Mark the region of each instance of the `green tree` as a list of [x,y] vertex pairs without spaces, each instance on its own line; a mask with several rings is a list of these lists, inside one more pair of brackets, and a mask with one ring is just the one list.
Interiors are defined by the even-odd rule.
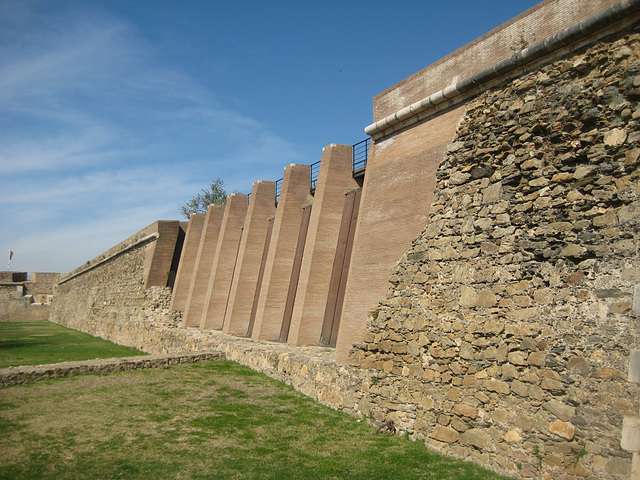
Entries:
[[200,194],[197,195],[180,207],[180,210],[183,216],[189,219],[191,214],[196,213],[206,213],[208,206],[212,204],[226,204],[228,194],[224,188],[225,183],[222,179],[218,178],[211,182],[210,188],[202,189]]

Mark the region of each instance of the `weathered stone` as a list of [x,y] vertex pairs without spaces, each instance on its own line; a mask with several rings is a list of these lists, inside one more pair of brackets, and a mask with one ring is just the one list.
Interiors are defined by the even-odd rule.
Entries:
[[502,366],[502,368],[501,375],[502,373],[502,378],[506,379],[510,379],[517,378],[518,376],[518,371],[516,367],[514,365],[510,364],[506,364]]
[[502,190],[502,184],[499,182],[491,185],[483,190],[482,195],[483,193],[483,201],[486,205],[486,203],[494,203],[499,201]]
[[627,137],[627,132],[623,129],[615,128],[605,134],[604,139],[604,144],[610,146],[617,146],[622,145],[625,141]]
[[450,424],[451,428],[452,428],[458,432],[463,432],[469,429],[470,428],[468,424],[462,420],[456,417],[454,417],[453,419],[452,417]]
[[575,427],[572,423],[559,420],[557,420],[549,424],[548,430],[553,434],[561,437],[566,439],[570,441],[574,439],[575,433]]
[[584,281],[585,277],[584,272],[580,271],[582,270],[577,270],[566,277],[565,280],[569,285],[574,286],[574,287],[579,285]]
[[596,169],[594,166],[586,166],[582,165],[577,167],[572,177],[576,180],[580,180],[591,175]]
[[608,368],[603,368],[597,369],[594,375],[598,378],[605,379],[625,379],[625,375],[621,371],[614,369]]
[[474,446],[475,447],[482,450],[486,449],[487,445],[491,442],[491,438],[488,434],[481,430],[476,428],[468,430],[461,435],[460,438],[461,443]]
[[574,356],[568,361],[567,366],[568,370],[579,374],[584,375],[588,374],[590,370],[590,366],[588,361],[582,357]]
[[509,362],[513,364],[513,365],[524,366],[528,365],[527,357],[526,356],[523,352],[519,351],[513,351],[515,352],[510,352],[507,357]]
[[525,397],[529,395],[529,387],[524,383],[520,381],[516,380],[514,380],[511,384],[511,388],[513,392],[514,393],[522,397]]
[[519,443],[523,440],[521,436],[518,432],[514,430],[510,430],[504,434],[504,440],[509,443]]
[[640,148],[635,148],[631,150],[630,150],[625,153],[625,165],[628,166],[632,166],[638,163],[638,158],[640,158]]
[[494,391],[502,394],[506,394],[510,393],[510,385],[506,382],[493,379],[489,379],[484,382],[485,388],[490,391]]
[[453,185],[461,185],[467,182],[471,178],[470,174],[458,172],[454,172],[449,179],[449,183]]
[[575,408],[565,404],[561,403],[556,400],[552,400],[543,404],[543,408],[556,416],[560,420],[566,422],[575,416]]
[[455,404],[453,409],[453,413],[460,416],[464,416],[473,419],[477,416],[477,409],[467,405],[461,404]]
[[616,214],[613,210],[608,210],[607,212],[601,215],[594,218],[593,221],[594,226],[598,227],[613,226],[618,224],[618,218]]
[[586,248],[580,245],[574,244],[570,244],[563,248],[561,252],[562,256],[575,257],[580,257],[586,253]]
[[459,437],[459,433],[454,429],[450,427],[437,424],[435,427],[431,435],[431,437],[439,441],[449,443],[453,443],[458,441]]
[[485,322],[483,330],[486,334],[492,334],[497,335],[504,331],[505,327],[505,323],[500,321],[494,320],[490,320]]
[[527,360],[529,364],[537,366],[541,366],[543,365],[546,358],[546,352],[542,351],[538,351],[540,352],[533,352],[529,355]]
[[496,297],[493,292],[487,289],[482,289],[477,297],[477,305],[481,307],[494,307],[497,302]]

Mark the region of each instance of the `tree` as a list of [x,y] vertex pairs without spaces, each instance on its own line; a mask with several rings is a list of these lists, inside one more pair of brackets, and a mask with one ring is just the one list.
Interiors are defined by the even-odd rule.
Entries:
[[182,215],[189,219],[191,214],[196,213],[206,213],[208,206],[212,204],[226,204],[228,194],[224,188],[225,183],[222,179],[218,178],[211,182],[211,186],[206,189],[202,189],[200,193],[184,204],[180,208]]

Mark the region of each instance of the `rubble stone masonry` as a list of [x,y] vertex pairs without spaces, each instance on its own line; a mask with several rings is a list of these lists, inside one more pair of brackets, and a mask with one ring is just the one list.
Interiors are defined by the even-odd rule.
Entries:
[[438,451],[480,463],[493,469],[524,478],[557,478],[630,479],[631,455],[620,446],[623,417],[638,415],[638,385],[627,381],[630,354],[639,344],[638,318],[632,312],[634,286],[640,282],[639,234],[640,230],[640,35],[634,32],[602,43],[483,94],[471,102],[438,172],[435,196],[426,228],[394,270],[389,297],[371,311],[365,341],[350,352],[353,364],[380,372],[359,405],[362,413],[396,420],[396,424]]
[[[55,288],[53,302],[49,320],[53,322],[103,338],[122,345],[140,348],[140,343],[131,339],[127,327],[127,323],[143,323],[153,318],[174,324],[181,319],[181,312],[170,310],[171,288],[166,286],[168,274],[161,276],[155,275],[156,281],[166,282],[145,288],[149,283],[150,269],[145,269],[145,264],[149,264],[148,256],[153,256],[157,259],[155,244],[160,241],[164,251],[168,249],[167,244],[172,241],[176,249],[177,236],[170,229],[161,228],[163,223],[173,224],[178,222],[155,222],[83,266],[64,276]],[[168,238],[160,237],[163,231]]]

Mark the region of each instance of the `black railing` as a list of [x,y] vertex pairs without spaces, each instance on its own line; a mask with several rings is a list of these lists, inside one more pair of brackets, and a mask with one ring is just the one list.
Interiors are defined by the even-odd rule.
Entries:
[[277,203],[280,195],[283,178],[276,180],[275,185],[276,196],[275,197],[276,205]]
[[[370,138],[369,138],[357,143],[352,146],[353,172],[363,174],[366,167],[370,142]],[[312,190],[316,188],[320,166],[320,161],[310,164],[310,187]],[[277,205],[280,195],[283,178],[275,181],[276,193],[275,201]]]
[[355,172],[364,170],[366,167],[370,142],[370,137],[364,140],[353,145],[353,171]]
[[319,161],[310,165],[310,187],[312,190],[315,189],[317,183],[320,165],[321,161]]

